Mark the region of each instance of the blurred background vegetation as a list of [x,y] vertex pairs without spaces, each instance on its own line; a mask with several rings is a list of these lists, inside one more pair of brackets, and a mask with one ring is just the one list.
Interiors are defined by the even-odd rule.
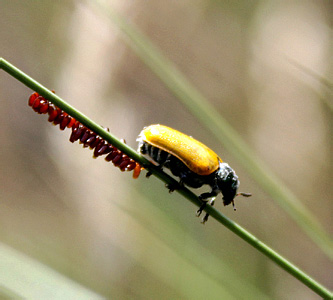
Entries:
[[[0,83],[0,137],[2,141],[0,160],[0,294],[3,298],[20,297],[59,299],[99,298],[130,299],[318,299],[317,295],[236,236],[211,219],[204,227],[195,216],[196,207],[176,193],[170,195],[164,185],[155,178],[133,180],[130,173],[122,173],[102,159],[92,160],[92,152],[68,141],[70,131],[63,132],[47,123],[47,116],[39,116],[26,105],[30,90],[2,71]],[[332,81],[332,50],[331,31],[332,3],[328,1],[212,1],[206,0],[184,1],[112,1],[107,4],[149,37],[236,130],[319,220],[326,231],[332,234],[333,223],[332,216],[332,112],[327,104],[332,92],[313,73]],[[238,199],[236,212],[217,201],[216,207],[324,285],[332,290],[332,263],[320,249],[244,170],[232,153],[226,151],[125,44],[119,31],[85,1],[0,1],[2,15],[0,22],[0,55],[49,88],[54,90],[71,104],[135,148],[137,135],[144,126],[156,123],[165,124],[195,137],[213,149],[235,169],[241,181],[241,190],[255,195],[250,199]]]

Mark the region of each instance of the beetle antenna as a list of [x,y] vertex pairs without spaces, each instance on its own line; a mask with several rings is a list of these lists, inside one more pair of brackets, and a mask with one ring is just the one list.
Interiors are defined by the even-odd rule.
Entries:
[[236,209],[234,201],[232,199],[233,210],[236,211]]
[[[240,196],[240,195],[245,197],[249,197],[253,195],[251,193],[247,193],[239,192],[241,193],[237,193],[236,196]],[[234,211],[236,211],[236,209],[235,204],[233,199],[231,202],[233,206]]]
[[250,193],[245,193],[241,192],[235,195],[237,196],[242,195],[240,196],[249,197],[253,195]]

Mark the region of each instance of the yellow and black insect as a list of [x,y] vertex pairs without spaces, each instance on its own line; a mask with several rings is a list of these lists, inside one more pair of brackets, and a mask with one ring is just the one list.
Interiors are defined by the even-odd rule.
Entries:
[[[138,151],[151,157],[161,168],[164,167],[169,168],[173,175],[180,178],[179,184],[188,186],[194,188],[198,188],[206,184],[211,185],[211,192],[202,193],[199,198],[203,203],[196,214],[199,216],[211,197],[210,204],[213,205],[215,197],[221,192],[223,195],[223,204],[228,206],[231,202],[235,210],[234,202],[234,198],[239,195],[248,197],[252,195],[247,193],[236,193],[239,186],[238,177],[232,168],[226,163],[213,151],[205,145],[189,136],[169,127],[157,124],[158,125],[151,125],[143,129],[138,137],[139,147]],[[207,213],[203,220],[204,223],[209,218]]]

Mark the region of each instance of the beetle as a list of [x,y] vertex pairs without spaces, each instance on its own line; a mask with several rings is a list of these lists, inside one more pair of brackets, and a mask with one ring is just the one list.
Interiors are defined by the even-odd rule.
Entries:
[[[247,197],[252,195],[248,193],[237,193],[239,183],[238,177],[233,169],[226,163],[212,150],[202,143],[192,137],[164,125],[157,124],[146,127],[141,131],[137,140],[139,143],[138,150],[141,154],[148,155],[161,169],[165,167],[169,169],[173,175],[180,178],[179,183],[180,186],[186,185],[193,188],[198,188],[206,184],[211,187],[211,191],[203,193],[198,198],[203,202],[197,213],[199,217],[208,202],[213,205],[216,196],[221,192],[223,196],[223,203],[225,206],[232,203],[235,211],[234,198],[239,195]],[[202,221],[204,223],[207,221],[209,214],[206,214]],[[170,192],[176,188],[169,186]],[[152,174],[148,171],[147,177]]]

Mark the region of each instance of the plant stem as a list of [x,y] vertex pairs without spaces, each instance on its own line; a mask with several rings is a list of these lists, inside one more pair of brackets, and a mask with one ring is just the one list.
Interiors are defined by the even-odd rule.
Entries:
[[[138,153],[127,145],[123,143],[96,123],[67,103],[58,96],[43,86],[23,72],[2,58],[0,58],[0,69],[2,69],[28,87],[37,92],[80,122],[85,126],[95,132],[108,142],[116,147],[132,158],[140,163],[157,177],[168,184],[178,184],[175,180],[167,174],[157,168]],[[205,211],[209,213],[215,219],[255,248],[268,257],[286,271],[299,280],[315,292],[321,296],[328,299],[332,298],[332,293],[327,289],[269,247],[239,225],[222,214],[213,207],[207,204]],[[196,195],[184,187],[180,187],[182,188],[175,190],[196,205],[200,206],[201,202]]]

